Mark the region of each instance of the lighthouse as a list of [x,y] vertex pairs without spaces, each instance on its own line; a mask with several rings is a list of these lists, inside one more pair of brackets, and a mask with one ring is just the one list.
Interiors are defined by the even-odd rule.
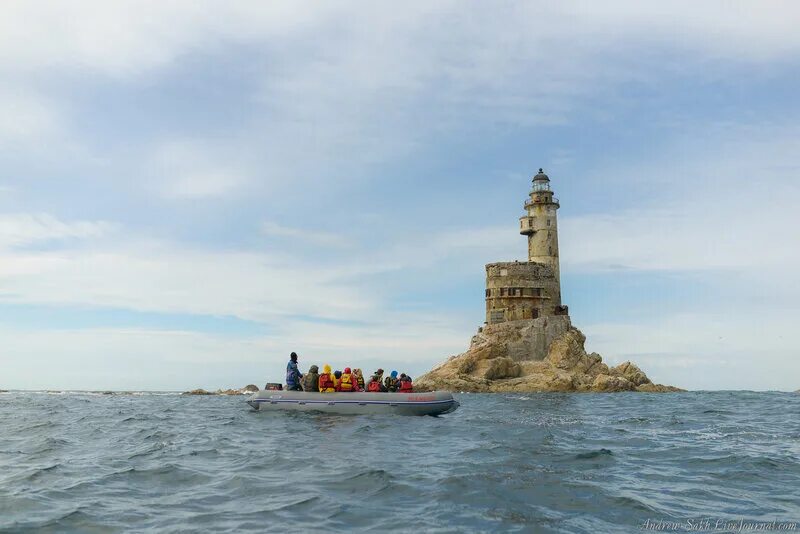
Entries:
[[527,214],[520,218],[520,233],[528,237],[528,261],[543,264],[550,266],[557,281],[560,281],[560,276],[557,219],[557,211],[560,206],[558,199],[553,196],[549,178],[540,167],[538,174],[532,178],[533,185],[529,197],[525,202],[524,207]]
[[558,315],[568,315],[568,307],[561,302],[557,224],[556,214],[559,204],[551,189],[549,177],[539,168],[539,173],[534,176],[532,189],[524,205],[527,214],[520,218],[520,233],[528,237],[528,261],[499,262],[486,264],[486,324],[490,326],[500,323],[535,320]]

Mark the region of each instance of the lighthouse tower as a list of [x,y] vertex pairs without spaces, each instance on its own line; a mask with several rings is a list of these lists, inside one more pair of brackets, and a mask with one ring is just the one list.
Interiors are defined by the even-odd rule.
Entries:
[[547,265],[552,268],[556,281],[560,281],[557,217],[559,202],[553,195],[550,185],[550,180],[540,167],[538,174],[533,177],[533,186],[529,199],[523,204],[527,214],[520,218],[520,233],[528,237],[528,261]]
[[526,215],[520,218],[520,233],[528,237],[528,262],[502,262],[486,264],[486,324],[490,326],[500,323],[529,320],[568,314],[568,307],[561,304],[561,292],[559,276],[559,258],[556,213],[560,203],[553,196],[548,176],[539,168],[539,172],[533,179],[533,187],[529,198],[525,203]]

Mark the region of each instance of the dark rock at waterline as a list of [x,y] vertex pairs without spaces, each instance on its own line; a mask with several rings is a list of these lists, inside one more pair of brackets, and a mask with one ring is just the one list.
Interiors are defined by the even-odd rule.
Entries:
[[219,389],[215,391],[208,391],[200,388],[189,391],[183,392],[182,395],[197,395],[201,396],[210,395],[243,395],[253,393],[259,391],[258,386],[250,384],[240,389]]
[[198,388],[190,391],[183,392],[182,395],[214,395],[215,393],[207,391],[203,389]]

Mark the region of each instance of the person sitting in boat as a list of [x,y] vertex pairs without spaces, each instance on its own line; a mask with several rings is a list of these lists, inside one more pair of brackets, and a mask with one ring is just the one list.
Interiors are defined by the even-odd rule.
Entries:
[[290,360],[287,365],[286,374],[286,378],[287,390],[294,391],[302,390],[300,381],[303,376],[299,371],[297,362],[298,358],[297,353],[292,352],[290,356]]
[[303,378],[302,383],[303,391],[310,392],[319,392],[319,379],[318,366],[312,365],[309,370]]
[[354,375],[349,367],[346,367],[341,375],[339,385],[338,391],[344,392],[348,392],[359,391]]
[[372,376],[367,388],[367,391],[372,392],[381,392],[385,391],[383,383],[383,369],[379,368]]
[[353,372],[355,379],[355,383],[357,387],[356,391],[365,391],[365,384],[362,372],[360,368],[354,368]]
[[386,377],[384,384],[387,392],[397,392],[398,387],[399,383],[398,376],[398,372],[395,370],[393,370],[390,375],[391,376]]
[[401,393],[411,393],[413,390],[412,378],[404,373],[400,375],[398,391]]
[[340,370],[336,370],[333,374],[334,380],[334,386],[336,392],[340,391],[341,379],[342,373]]
[[319,384],[319,392],[324,393],[332,393],[336,391],[330,365],[325,364],[323,368],[323,373],[319,375],[318,386]]

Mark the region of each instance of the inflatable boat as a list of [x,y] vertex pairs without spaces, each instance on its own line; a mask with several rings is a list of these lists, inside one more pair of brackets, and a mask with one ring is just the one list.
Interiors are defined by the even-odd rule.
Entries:
[[338,414],[385,414],[408,415],[429,415],[434,416],[453,412],[459,405],[450,392],[390,393],[368,392],[326,393],[280,390],[260,390],[246,401],[250,406],[259,411],[283,410],[300,411],[313,411]]

